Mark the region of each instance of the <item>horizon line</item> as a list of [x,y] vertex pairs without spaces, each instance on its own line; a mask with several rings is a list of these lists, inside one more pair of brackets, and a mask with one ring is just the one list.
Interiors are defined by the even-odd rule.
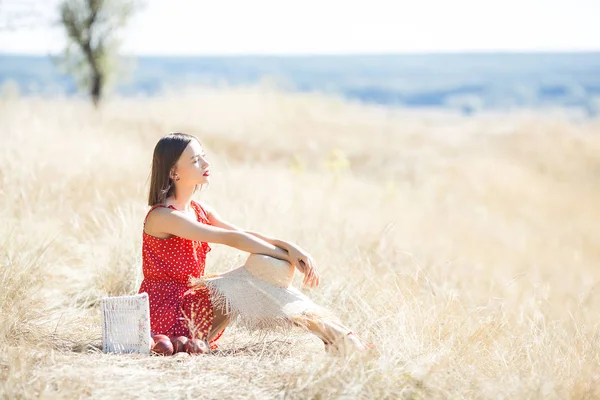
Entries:
[[[261,58],[291,58],[314,57],[357,57],[406,56],[445,55],[512,55],[537,54],[541,55],[578,54],[589,54],[600,53],[600,48],[595,49],[573,49],[568,50],[564,49],[548,50],[525,50],[521,49],[509,50],[505,49],[501,50],[452,50],[418,51],[378,52],[316,53],[137,53],[121,53],[120,56],[126,57],[149,58],[248,58],[252,57]],[[10,52],[0,51],[0,56],[33,57],[47,57],[54,56],[60,53],[48,53]]]

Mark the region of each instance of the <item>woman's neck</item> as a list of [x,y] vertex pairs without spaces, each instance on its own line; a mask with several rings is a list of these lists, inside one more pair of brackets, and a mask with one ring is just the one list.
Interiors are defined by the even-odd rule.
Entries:
[[195,185],[189,186],[184,186],[178,185],[175,190],[175,194],[167,199],[167,201],[180,211],[189,211],[191,208],[190,204],[191,204],[193,194],[195,190]]

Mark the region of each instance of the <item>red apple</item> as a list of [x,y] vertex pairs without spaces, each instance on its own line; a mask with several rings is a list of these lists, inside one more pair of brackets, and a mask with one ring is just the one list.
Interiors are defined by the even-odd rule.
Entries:
[[183,336],[179,336],[177,337],[171,337],[171,342],[173,346],[173,353],[183,352],[185,351],[185,347],[189,340],[187,337]]
[[209,348],[205,341],[195,338],[193,339],[188,340],[185,346],[185,351],[190,354],[206,354],[209,352]]
[[156,354],[161,355],[169,356],[173,354],[173,345],[170,340],[166,335],[160,335],[160,334],[152,337],[155,343],[152,348],[152,352]]

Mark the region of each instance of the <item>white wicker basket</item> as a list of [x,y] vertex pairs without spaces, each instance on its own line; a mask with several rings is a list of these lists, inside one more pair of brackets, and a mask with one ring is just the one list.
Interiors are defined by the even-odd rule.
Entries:
[[149,305],[147,292],[131,296],[107,297],[101,299],[103,342],[103,353],[132,353],[149,354],[151,337],[150,326]]

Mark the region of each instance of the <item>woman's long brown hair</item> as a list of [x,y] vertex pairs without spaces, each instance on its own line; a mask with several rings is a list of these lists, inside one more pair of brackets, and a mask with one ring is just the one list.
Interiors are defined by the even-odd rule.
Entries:
[[174,194],[175,187],[170,175],[171,170],[191,140],[199,140],[191,135],[183,133],[169,133],[161,138],[156,145],[154,149],[152,164],[150,185],[148,201],[148,206],[165,203],[166,198]]

